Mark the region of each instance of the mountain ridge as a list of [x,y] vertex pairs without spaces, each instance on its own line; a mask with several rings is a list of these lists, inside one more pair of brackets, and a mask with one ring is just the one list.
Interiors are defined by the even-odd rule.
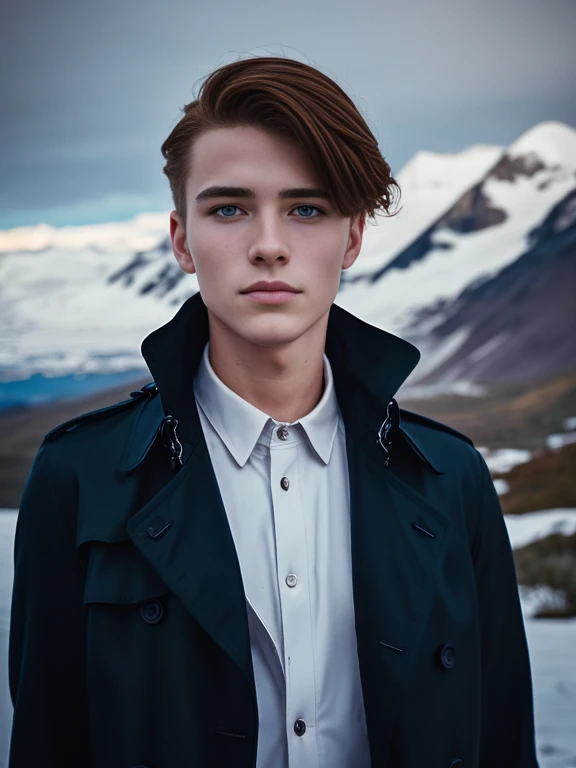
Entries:
[[[481,393],[486,385],[503,379],[507,359],[516,361],[507,368],[514,375],[535,370],[528,365],[536,329],[527,307],[515,313],[520,325],[514,332],[510,327],[512,304],[502,305],[504,295],[515,296],[509,280],[519,288],[529,265],[534,274],[546,275],[547,292],[526,292],[546,304],[548,346],[559,349],[553,364],[546,349],[538,353],[555,370],[574,364],[566,328],[571,319],[565,287],[573,276],[574,244],[570,239],[564,256],[538,260],[531,249],[545,238],[548,250],[560,247],[553,227],[570,220],[576,186],[576,129],[552,120],[530,128],[507,147],[478,144],[454,154],[418,152],[396,176],[402,187],[402,207],[395,216],[379,218],[377,226],[367,225],[359,259],[343,276],[336,302],[366,321],[416,343],[423,355],[406,386]],[[182,272],[171,252],[167,214],[143,214],[128,222],[60,228],[41,226],[0,231],[0,380],[40,372],[49,375],[125,370],[141,365],[140,344],[146,334],[169,320],[187,297],[199,289],[196,277]],[[550,265],[567,270],[559,281]],[[513,340],[526,339],[520,353]],[[495,303],[490,311],[486,297],[491,294]],[[518,293],[514,299],[519,307],[523,300]]]

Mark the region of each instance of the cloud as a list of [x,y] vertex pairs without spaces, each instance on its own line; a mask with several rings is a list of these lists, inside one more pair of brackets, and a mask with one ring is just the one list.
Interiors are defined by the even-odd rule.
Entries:
[[168,216],[173,207],[169,194],[161,195],[126,193],[111,193],[100,198],[85,199],[33,208],[24,208],[19,211],[0,212],[0,230],[31,226],[35,224],[43,223],[56,227],[71,225],[85,225],[128,220],[144,211],[166,213],[166,228],[168,228]]
[[[55,223],[90,220],[99,215],[132,215],[140,197],[147,210],[153,200],[169,201],[167,182],[161,171],[160,146],[181,114],[179,108],[192,99],[202,79],[216,67],[250,55],[285,55],[310,63],[337,80],[358,105],[396,171],[418,150],[457,151],[473,143],[507,144],[537,122],[554,119],[576,124],[576,105],[572,96],[576,56],[573,35],[576,24],[576,4],[571,0],[557,0],[547,5],[535,0],[485,0],[481,3],[463,3],[458,0],[399,2],[368,0],[357,14],[344,0],[282,3],[271,0],[263,11],[261,0],[223,0],[216,4],[145,0],[101,0],[97,3],[79,3],[75,0],[31,1],[9,4],[3,15],[2,49],[8,65],[0,74],[4,113],[5,190],[0,197],[1,226],[45,220]],[[127,204],[105,202],[109,195],[130,198]]]

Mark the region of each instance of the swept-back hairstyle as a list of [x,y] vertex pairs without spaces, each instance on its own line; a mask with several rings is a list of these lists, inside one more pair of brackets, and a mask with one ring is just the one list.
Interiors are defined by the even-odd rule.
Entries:
[[190,153],[195,139],[208,130],[220,127],[255,126],[292,138],[304,149],[340,216],[349,217],[364,212],[374,220],[376,211],[382,208],[388,214],[396,190],[400,194],[400,189],[378,147],[376,139],[352,100],[334,81],[315,68],[293,59],[280,57],[255,57],[223,66],[211,73],[203,83],[196,99],[183,107],[184,114],[162,145],[161,150],[166,162],[163,171],[169,179],[175,208],[182,220],[186,222],[186,203],[185,186],[190,167]]

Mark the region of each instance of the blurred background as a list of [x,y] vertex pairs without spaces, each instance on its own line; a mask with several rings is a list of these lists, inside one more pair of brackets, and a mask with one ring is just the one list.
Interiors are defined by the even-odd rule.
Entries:
[[576,766],[576,472],[576,45],[576,7],[572,0],[456,2],[301,2],[185,3],[178,0],[101,0],[97,3],[25,0],[4,7],[1,37],[2,158],[0,216],[0,766],[6,765],[12,709],[7,685],[7,651],[14,529],[22,490],[33,459],[46,431],[70,417],[116,402],[151,379],[139,351],[143,337],[169,320],[197,287],[195,277],[182,273],[172,254],[167,228],[172,204],[159,148],[206,76],[217,67],[248,56],[281,55],[307,62],[334,79],[353,99],[370,126],[403,191],[398,215],[368,225],[360,258],[344,275],[337,303],[371,323],[414,342],[422,352],[422,360],[396,396],[401,406],[441,420],[470,436],[486,457],[499,493],[514,553],[532,663],[538,752],[541,767]]

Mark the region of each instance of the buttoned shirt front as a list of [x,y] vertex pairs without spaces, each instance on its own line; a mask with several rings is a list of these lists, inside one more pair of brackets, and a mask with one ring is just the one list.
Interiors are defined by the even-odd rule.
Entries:
[[259,717],[257,768],[370,768],[370,758],[357,652],[351,570],[349,491],[344,425],[336,397],[330,363],[324,354],[324,393],[313,411],[290,425],[276,421],[229,389],[216,375],[210,363],[208,341],[194,380],[194,391],[204,435],[237,552],[246,597]]

